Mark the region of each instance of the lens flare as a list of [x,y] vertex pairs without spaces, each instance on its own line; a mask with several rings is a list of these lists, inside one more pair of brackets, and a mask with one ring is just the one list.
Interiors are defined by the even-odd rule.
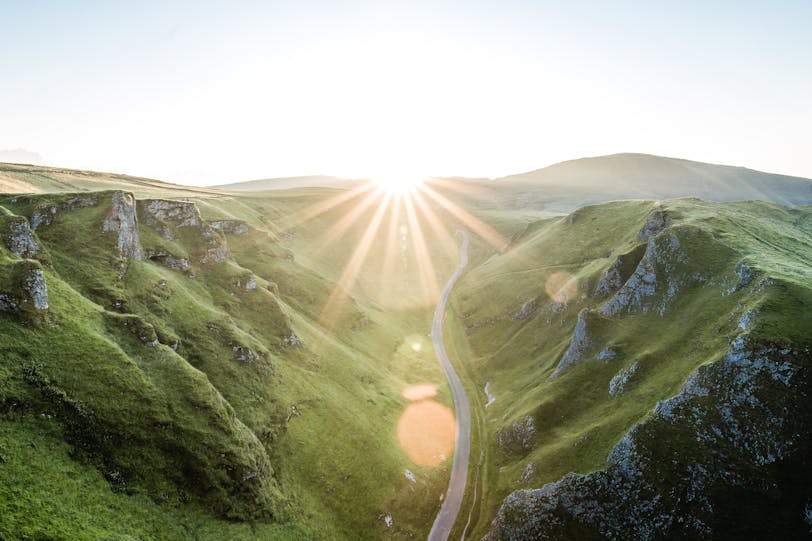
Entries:
[[449,408],[433,400],[429,399],[413,402],[408,405],[398,422],[397,433],[399,444],[411,461],[418,465],[425,466],[439,466],[447,457],[452,455],[455,441],[455,416]]
[[576,297],[578,288],[577,278],[566,272],[559,271],[550,275],[545,282],[545,291],[549,298],[555,302],[561,304],[565,304]]

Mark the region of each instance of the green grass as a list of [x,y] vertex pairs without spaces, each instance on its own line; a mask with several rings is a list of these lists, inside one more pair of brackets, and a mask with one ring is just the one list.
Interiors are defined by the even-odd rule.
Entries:
[[[574,365],[553,380],[548,379],[569,344],[579,309],[598,307],[609,298],[594,293],[599,277],[617,256],[634,252],[643,242],[635,238],[652,206],[650,202],[617,202],[578,209],[570,219],[547,219],[530,225],[506,254],[492,257],[464,276],[451,301],[458,320],[450,323],[450,336],[472,393],[481,396],[484,383],[489,380],[497,401],[481,412],[488,426],[483,448],[487,461],[484,491],[472,537],[483,535],[506,494],[519,487],[539,487],[572,471],[584,473],[603,468],[608,452],[631,426],[645,417],[657,402],[678,393],[690,371],[725,354],[730,339],[743,331],[737,326],[741,315],[753,309],[758,315],[750,333],[757,339],[799,348],[809,343],[810,323],[800,315],[809,311],[812,279],[808,262],[812,257],[812,229],[809,225],[810,208],[791,209],[759,202],[717,204],[691,200],[676,200],[663,203],[673,223],[664,235],[676,235],[687,260],[674,263],[668,271],[686,282],[663,313],[635,314],[611,318],[595,315],[589,318],[594,344],[589,354],[594,358]],[[498,431],[529,415],[534,421],[537,431],[530,450],[504,450],[495,443]],[[567,272],[576,285],[566,306],[554,310],[544,285],[554,272]],[[610,378],[638,360],[639,370],[623,394],[614,398],[607,393]],[[734,267],[743,260],[759,274],[750,287],[731,292],[737,280]],[[536,299],[537,313],[526,320],[512,317],[527,300]],[[618,355],[606,363],[594,359],[595,353],[609,347]],[[535,465],[536,475],[526,483],[519,480],[529,462]],[[668,289],[660,283],[658,296]],[[689,278],[701,273],[701,282]]]

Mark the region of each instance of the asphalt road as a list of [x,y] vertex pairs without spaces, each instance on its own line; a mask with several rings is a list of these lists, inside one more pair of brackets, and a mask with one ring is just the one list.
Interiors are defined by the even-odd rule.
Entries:
[[459,264],[454,273],[446,284],[434,313],[431,335],[436,354],[445,372],[452,393],[456,418],[456,431],[454,455],[449,485],[440,510],[429,533],[428,541],[446,541],[456,521],[465,491],[469,463],[470,447],[471,415],[467,395],[459,378],[447,356],[443,340],[443,322],[447,301],[452,289],[468,262],[468,253],[469,237],[466,231],[460,231],[462,239]]

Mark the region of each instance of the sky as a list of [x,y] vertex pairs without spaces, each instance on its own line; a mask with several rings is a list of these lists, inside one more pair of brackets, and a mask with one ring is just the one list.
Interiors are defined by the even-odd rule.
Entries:
[[434,176],[496,177],[533,170],[563,160],[621,152],[641,152],[812,177],[812,3],[808,1],[533,1],[318,1],[78,1],[0,0],[0,157],[33,156],[43,164],[118,172],[200,185],[320,173],[351,178]]

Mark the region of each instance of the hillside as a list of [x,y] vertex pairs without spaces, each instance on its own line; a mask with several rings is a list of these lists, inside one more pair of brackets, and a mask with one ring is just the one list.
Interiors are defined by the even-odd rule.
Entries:
[[760,200],[789,205],[812,205],[812,183],[809,179],[766,173],[749,169],[641,154],[617,154],[613,155],[567,161],[527,173],[496,179],[492,182],[501,196],[500,204],[510,207],[536,207],[567,212],[581,205],[619,199],[669,199],[683,197],[695,197],[716,201]]
[[[666,199],[669,176],[658,169],[634,177],[624,166],[588,182],[624,175],[630,180],[599,192],[554,190],[520,179],[500,181],[436,179],[408,197],[387,194],[368,185],[347,189],[308,187],[274,190],[196,188],[114,174],[0,163],[0,422],[0,539],[409,539],[425,537],[448,483],[448,451],[437,451],[424,423],[412,435],[421,449],[434,449],[431,461],[415,460],[398,427],[415,403],[447,408],[451,398],[428,335],[440,288],[457,264],[457,228],[471,233],[470,264],[450,296],[445,345],[467,388],[474,420],[469,487],[454,533],[497,539],[735,538],[747,529],[764,538],[794,538],[808,529],[810,470],[809,366],[812,359],[812,208],[764,201],[714,202],[692,198]],[[647,176],[657,197],[580,206],[591,197],[615,199]],[[741,181],[721,166],[693,165],[723,195]],[[774,199],[810,181],[765,175],[761,191]],[[673,175],[691,163],[675,160]],[[579,207],[563,217],[556,209]]]
[[808,528],[810,421],[808,403],[812,349],[812,207],[789,208],[769,203],[712,203],[690,198],[659,202],[616,202],[580,208],[567,216],[532,223],[504,254],[493,256],[466,276],[456,294],[457,319],[448,322],[462,357],[469,357],[468,373],[484,406],[484,385],[494,399],[482,413],[487,495],[479,504],[477,531],[490,539],[572,539],[737,538],[799,538]]
[[[410,400],[401,395],[413,384],[431,384],[439,389],[436,401],[448,403],[443,376],[426,338],[433,296],[407,270],[416,265],[411,247],[402,252],[400,283],[389,292],[398,295],[399,310],[381,309],[386,297],[369,298],[353,293],[362,286],[341,278],[378,206],[369,205],[340,236],[327,237],[332,247],[346,246],[322,258],[319,272],[301,263],[290,247],[318,247],[333,225],[359,204],[350,198],[313,217],[311,210],[336,196],[331,190],[286,191],[278,196],[244,197],[180,187],[125,177],[121,185],[136,186],[137,194],[115,189],[117,176],[48,171],[30,179],[29,192],[105,188],[95,191],[0,196],[0,356],[0,537],[87,539],[135,537],[146,539],[316,539],[409,538],[427,529],[447,478],[447,469],[415,464],[399,444],[396,426]],[[368,247],[376,265],[384,264],[385,243]],[[452,264],[440,254],[432,254],[439,273]],[[397,222],[399,211],[391,210],[383,223]],[[426,241],[442,246],[427,230]],[[382,518],[395,517],[390,528]]]

